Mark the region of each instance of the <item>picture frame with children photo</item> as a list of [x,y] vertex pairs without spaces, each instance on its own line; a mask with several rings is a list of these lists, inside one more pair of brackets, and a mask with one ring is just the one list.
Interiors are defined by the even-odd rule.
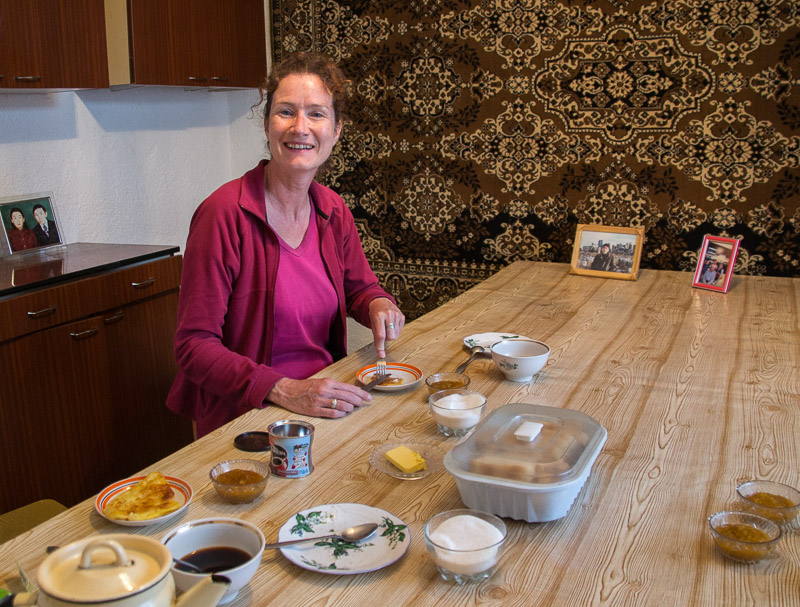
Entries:
[[731,238],[706,235],[703,241],[695,272],[692,286],[724,293],[728,292],[738,251],[740,240]]

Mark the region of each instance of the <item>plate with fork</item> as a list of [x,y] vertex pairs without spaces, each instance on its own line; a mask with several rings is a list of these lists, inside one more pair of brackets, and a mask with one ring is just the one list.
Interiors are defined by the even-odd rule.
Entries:
[[[375,386],[375,390],[388,392],[408,389],[416,386],[421,382],[423,375],[422,371],[418,368],[412,365],[406,363],[390,362],[386,361],[386,372],[392,376]],[[377,371],[377,363],[363,367],[357,373],[357,378],[361,383],[365,385],[375,378]]]

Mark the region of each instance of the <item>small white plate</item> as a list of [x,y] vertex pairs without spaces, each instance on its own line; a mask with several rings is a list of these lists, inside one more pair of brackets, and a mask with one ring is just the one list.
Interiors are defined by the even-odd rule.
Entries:
[[[372,466],[381,472],[398,479],[405,480],[415,480],[424,478],[438,472],[442,469],[443,456],[440,450],[435,446],[423,443],[407,443],[396,443],[380,445],[374,448],[370,455],[369,460]],[[403,444],[410,449],[420,454],[426,460],[426,469],[413,473],[404,473],[393,465],[386,457],[386,453],[390,450]]]
[[347,575],[370,572],[394,563],[406,553],[411,541],[410,531],[401,519],[381,509],[362,504],[342,503],[317,506],[302,511],[291,517],[279,530],[278,542],[307,537],[321,536],[338,533],[349,527],[364,523],[377,523],[379,527],[374,535],[355,544],[339,541],[326,540],[324,545],[316,546],[314,541],[279,549],[286,559],[304,569],[335,575]]
[[104,514],[104,509],[110,500],[139,482],[146,477],[143,475],[122,480],[108,486],[97,496],[95,504],[96,511],[105,519],[119,525],[136,527],[152,525],[164,522],[184,511],[192,500],[193,490],[187,482],[175,477],[165,476],[165,478],[173,490],[175,499],[181,506],[176,510],[166,515],[152,519],[132,521],[126,520],[111,519]]
[[531,339],[522,335],[511,333],[502,333],[490,332],[471,335],[464,338],[463,342],[467,349],[477,345],[485,348],[484,354],[490,355],[490,347],[495,343],[505,339]]
[[[421,382],[423,374],[421,370],[414,366],[406,363],[386,362],[387,370],[393,377],[402,379],[403,383],[399,385],[376,385],[374,389],[380,391],[385,391],[389,392],[403,390],[416,386]],[[360,369],[357,373],[357,379],[363,384],[369,383],[373,378],[376,372],[376,365],[372,364]]]

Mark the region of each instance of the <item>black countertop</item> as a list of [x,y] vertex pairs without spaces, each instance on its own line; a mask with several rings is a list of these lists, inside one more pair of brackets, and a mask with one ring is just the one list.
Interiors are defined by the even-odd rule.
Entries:
[[32,290],[81,277],[176,254],[181,250],[178,246],[114,244],[87,243],[73,243],[0,258],[0,298],[26,291]]

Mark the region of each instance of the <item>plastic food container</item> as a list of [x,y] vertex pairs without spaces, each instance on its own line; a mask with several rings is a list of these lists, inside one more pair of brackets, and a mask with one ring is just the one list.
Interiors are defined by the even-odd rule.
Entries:
[[[513,403],[493,411],[480,422],[468,439],[452,448],[444,458],[445,468],[455,479],[463,503],[472,509],[485,511],[499,516],[532,522],[543,522],[559,519],[566,515],[585,482],[607,437],[605,428],[588,415],[578,411],[520,403]],[[532,425],[525,422],[542,425],[538,434],[531,440],[525,435]]]

